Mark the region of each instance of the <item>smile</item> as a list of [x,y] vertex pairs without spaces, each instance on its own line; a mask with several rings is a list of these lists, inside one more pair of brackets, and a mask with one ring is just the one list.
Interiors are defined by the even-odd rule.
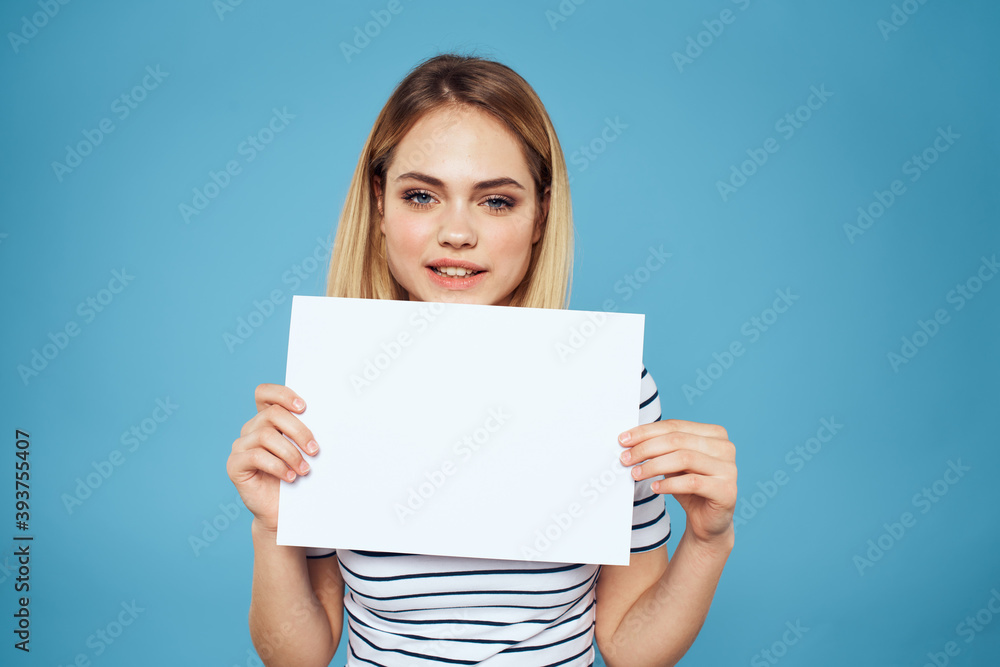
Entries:
[[471,288],[482,282],[488,272],[484,270],[477,270],[461,267],[449,266],[433,267],[427,266],[427,271],[432,283],[440,287],[452,290],[462,290]]
[[443,266],[439,267],[432,267],[438,275],[445,276],[452,276],[463,277],[467,275],[476,275],[482,272],[464,268],[463,267],[447,266]]

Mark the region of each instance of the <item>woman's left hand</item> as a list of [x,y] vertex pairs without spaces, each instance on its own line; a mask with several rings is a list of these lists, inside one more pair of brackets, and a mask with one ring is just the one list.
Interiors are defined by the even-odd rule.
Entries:
[[648,479],[662,474],[666,478],[652,483],[653,492],[672,494],[686,513],[687,529],[702,541],[711,542],[727,537],[733,528],[733,517],[737,496],[737,468],[735,462],[735,445],[729,441],[726,429],[717,425],[670,419],[637,426],[619,435],[619,443],[626,448],[622,455],[622,465],[634,465],[631,472],[634,480]]

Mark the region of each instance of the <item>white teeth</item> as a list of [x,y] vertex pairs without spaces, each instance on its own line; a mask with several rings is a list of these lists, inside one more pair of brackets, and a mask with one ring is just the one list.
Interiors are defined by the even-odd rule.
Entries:
[[436,267],[435,271],[441,275],[445,275],[459,277],[463,277],[467,275],[472,275],[475,271],[459,267],[449,266],[447,267]]

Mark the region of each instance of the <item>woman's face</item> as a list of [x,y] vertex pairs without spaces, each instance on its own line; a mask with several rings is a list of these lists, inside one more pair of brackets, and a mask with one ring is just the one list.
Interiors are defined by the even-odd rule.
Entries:
[[[541,226],[535,224],[537,210],[535,187],[519,144],[499,122],[484,112],[463,107],[433,110],[416,123],[399,143],[383,184],[375,180],[388,263],[392,275],[406,291],[410,300],[509,306],[511,293],[520,284],[528,269],[532,247],[541,237]],[[548,191],[543,204],[547,212]]]

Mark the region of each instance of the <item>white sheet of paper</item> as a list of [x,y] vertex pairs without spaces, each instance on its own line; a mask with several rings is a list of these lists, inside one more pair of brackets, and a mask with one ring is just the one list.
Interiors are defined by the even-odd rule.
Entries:
[[309,460],[311,473],[280,485],[277,544],[418,554],[573,563],[628,565],[634,481],[619,459],[618,433],[638,423],[644,315],[632,314],[294,295],[293,299],[285,384],[302,396],[308,407],[298,418],[312,430],[321,452]]

